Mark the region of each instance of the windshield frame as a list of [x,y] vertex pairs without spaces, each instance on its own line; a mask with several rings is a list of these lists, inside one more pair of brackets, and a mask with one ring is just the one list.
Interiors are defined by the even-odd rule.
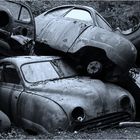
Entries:
[[[77,74],[70,76],[61,77],[60,73],[59,73],[57,69],[56,71],[56,66],[55,68],[53,61],[54,59],[50,60],[48,60],[36,61],[22,64],[20,67],[20,70],[22,74],[23,78],[24,81],[30,84],[34,84],[42,82],[40,83],[44,82],[43,83],[45,82],[57,80],[68,78],[70,78],[78,76],[79,75],[75,72]],[[44,62],[49,62],[50,63],[57,74],[58,76],[58,78],[47,79],[45,80],[33,82],[28,81],[28,79],[26,79],[25,75],[22,69],[23,66],[26,65],[36,63],[43,63]],[[58,60],[62,61],[62,59],[56,59],[54,60]]]

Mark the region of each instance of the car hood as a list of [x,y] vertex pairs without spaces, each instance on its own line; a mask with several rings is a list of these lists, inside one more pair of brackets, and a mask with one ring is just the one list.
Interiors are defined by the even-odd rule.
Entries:
[[[57,92],[59,94],[63,94],[63,93],[68,94],[81,95],[79,96],[85,95],[90,93],[94,94],[91,92],[96,91],[98,91],[100,89],[101,92],[101,88],[104,88],[104,83],[99,80],[92,80],[88,78],[80,78],[76,77],[78,78],[73,78],[61,79],[52,81],[36,83],[32,85],[31,84],[31,89],[34,89],[35,91],[52,92]],[[81,93],[81,89],[82,87],[82,91]]]
[[78,107],[82,107],[85,110],[88,115],[88,116],[95,117],[100,114],[101,115],[108,113],[116,112],[122,109],[118,106],[119,99],[124,95],[129,96],[129,93],[121,88],[117,86],[110,84],[106,84],[99,80],[95,80],[87,78],[67,78],[69,79],[64,79],[52,81],[47,83],[35,85],[30,86],[30,90],[34,91],[37,96],[41,96],[45,98],[48,98],[53,101],[60,105],[66,112],[68,115],[74,108]]

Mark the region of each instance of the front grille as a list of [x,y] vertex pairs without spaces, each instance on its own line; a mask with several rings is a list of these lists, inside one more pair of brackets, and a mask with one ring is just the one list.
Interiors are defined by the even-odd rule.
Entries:
[[131,121],[132,119],[131,120],[131,115],[129,113],[123,112],[116,112],[118,113],[113,113],[102,116],[91,120],[89,120],[85,122],[79,123],[75,125],[74,130],[87,130],[96,129],[100,129],[111,128],[116,127],[118,126],[120,122]]

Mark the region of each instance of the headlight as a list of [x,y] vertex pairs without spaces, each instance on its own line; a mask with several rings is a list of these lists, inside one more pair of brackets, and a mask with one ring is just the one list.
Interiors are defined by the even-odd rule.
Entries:
[[84,108],[78,107],[77,107],[72,111],[71,115],[72,117],[75,121],[82,122],[85,118],[85,113],[83,109]]
[[127,96],[123,96],[120,100],[120,106],[124,109],[129,109],[130,107],[130,98]]

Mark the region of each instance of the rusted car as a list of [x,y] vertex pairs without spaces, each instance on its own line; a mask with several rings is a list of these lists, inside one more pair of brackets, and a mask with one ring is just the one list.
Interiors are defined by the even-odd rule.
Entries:
[[76,69],[81,68],[85,72],[95,77],[102,77],[106,75],[110,78],[109,74],[115,77],[128,70],[135,63],[136,57],[137,52],[134,46],[131,42],[119,35],[115,33],[109,24],[97,11],[90,7],[84,6],[69,5],[67,6],[62,6],[54,8],[48,11],[43,13],[35,18],[36,26],[36,33],[37,41],[39,44],[37,48],[38,49],[38,53],[43,54],[51,54],[62,53],[62,55],[66,55],[74,61]]
[[29,7],[21,2],[17,1],[7,0],[1,0],[0,3],[0,20],[1,18],[0,25],[0,56],[5,56],[22,55],[29,54],[31,50],[31,48],[33,41],[35,38],[35,24],[33,16],[31,11]]
[[108,83],[104,83],[99,80],[90,79],[89,77],[79,77],[77,73],[70,66],[66,61],[59,57],[51,56],[22,56],[20,57],[11,57],[0,60],[0,109],[6,113],[10,118],[14,122],[18,125],[20,125],[26,130],[34,132],[42,132],[44,133],[58,131],[69,131],[90,129],[97,128],[105,128],[111,126],[116,126],[122,121],[127,121],[135,119],[135,104],[133,99],[129,92],[115,85]]

